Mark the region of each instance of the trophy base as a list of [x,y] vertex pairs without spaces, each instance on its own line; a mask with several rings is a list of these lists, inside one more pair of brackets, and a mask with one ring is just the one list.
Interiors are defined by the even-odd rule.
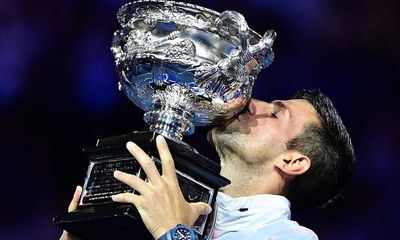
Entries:
[[[153,239],[143,224],[136,208],[131,204],[116,203],[112,201],[111,196],[118,193],[127,192],[136,193],[133,189],[112,177],[115,170],[119,170],[133,174],[143,179],[146,177],[139,164],[125,147],[126,142],[133,141],[143,149],[152,158],[161,173],[161,163],[155,143],[156,132],[149,131],[144,132],[134,132],[114,137],[99,139],[96,147],[84,149],[89,158],[90,162],[78,208],[74,211],[54,218],[54,224],[82,239]],[[175,163],[177,178],[185,200],[189,202],[206,202],[213,207],[218,189],[230,183],[229,180],[219,175],[221,166],[199,154],[185,143],[166,139]],[[209,220],[207,216],[201,215],[192,228],[201,236],[205,236]]]
[[139,214],[134,206],[130,204],[109,203],[104,205],[82,208],[69,213],[63,216],[55,217],[53,221],[56,225],[82,239],[87,240],[100,240],[119,239],[123,240],[134,239],[138,239],[149,240],[154,239],[152,236],[143,225]]

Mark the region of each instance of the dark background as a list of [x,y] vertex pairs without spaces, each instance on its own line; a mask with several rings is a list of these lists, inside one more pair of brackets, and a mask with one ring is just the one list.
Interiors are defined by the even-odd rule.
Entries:
[[[50,1],[0,0],[0,182],[1,186],[0,205],[0,239],[56,239],[62,232],[51,224],[52,217],[65,211],[75,187],[83,181],[88,164],[81,152],[81,147],[95,144],[97,138],[125,133],[130,131],[148,129],[142,119],[143,112],[135,107],[117,88],[117,77],[113,57],[109,49],[113,32],[119,28],[115,12],[126,2],[118,0],[56,0]],[[276,29],[278,36],[274,45],[276,61],[259,75],[253,93],[254,97],[266,100],[290,98],[296,90],[303,88],[321,88],[335,103],[352,137],[357,157],[356,170],[344,202],[327,212],[294,213],[296,220],[315,231],[321,239],[394,239],[398,234],[400,209],[398,172],[399,166],[399,113],[397,98],[400,54],[399,1],[358,1],[316,0],[284,1],[280,0],[214,1],[191,1],[217,11],[236,10],[244,15],[250,27],[262,34],[269,29]],[[195,136],[187,137],[187,141],[207,156],[216,157],[205,140],[206,129],[197,127]]]

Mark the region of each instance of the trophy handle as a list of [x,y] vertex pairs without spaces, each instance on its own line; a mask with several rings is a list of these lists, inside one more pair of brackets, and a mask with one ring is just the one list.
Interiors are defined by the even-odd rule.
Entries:
[[250,54],[254,57],[257,58],[256,56],[260,54],[263,54],[264,51],[267,51],[266,56],[262,58],[258,58],[259,60],[260,70],[265,68],[269,66],[273,61],[274,57],[272,50],[272,46],[275,38],[276,38],[276,32],[272,30],[267,30],[269,31],[266,31],[261,40],[256,44],[250,46],[249,49]]
[[118,31],[114,32],[114,35],[112,43],[112,47],[110,48],[117,62],[123,55],[124,55],[124,53],[121,47],[122,45],[121,43],[123,39],[124,33],[124,31],[122,30],[116,30]]
[[251,45],[249,41],[249,32],[250,30],[244,18],[240,13],[233,11],[223,11],[216,21],[217,31],[223,36],[231,38],[234,36],[240,41],[240,49],[232,50],[229,56],[219,61],[218,66],[222,74],[227,77],[229,85],[233,88],[241,85],[249,80],[249,73],[245,70],[245,65],[253,59],[257,60],[259,64],[250,74],[254,76],[262,69],[268,66],[272,63],[274,57],[271,48],[276,36],[275,31],[271,30],[267,31],[257,44]]

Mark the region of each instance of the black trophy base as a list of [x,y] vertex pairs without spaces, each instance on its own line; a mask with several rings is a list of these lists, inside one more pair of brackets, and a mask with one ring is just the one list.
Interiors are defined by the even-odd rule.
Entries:
[[102,205],[83,208],[73,212],[68,213],[68,215],[54,218],[54,223],[63,229],[85,240],[107,240],[111,239],[126,240],[140,239],[147,240],[154,239],[144,226],[136,209],[132,204],[126,204],[110,203]]
[[[131,204],[123,204],[112,202],[111,195],[126,192],[136,193],[133,189],[112,177],[115,170],[121,170],[145,179],[146,177],[139,164],[126,149],[126,142],[133,141],[143,149],[154,161],[157,167],[161,173],[161,164],[155,142],[156,133],[149,131],[144,132],[134,132],[127,134],[103,139],[99,139],[96,147],[83,149],[90,161],[88,170],[79,204],[77,210],[54,218],[54,224],[84,240],[99,239],[153,239],[145,227],[136,208]],[[166,139],[175,163],[177,178],[185,200],[189,202],[206,202],[213,207],[219,187],[229,184],[229,180],[219,175],[220,165],[199,154],[187,144]],[[207,233],[207,226],[210,220],[207,216],[201,215],[192,228],[202,237]]]

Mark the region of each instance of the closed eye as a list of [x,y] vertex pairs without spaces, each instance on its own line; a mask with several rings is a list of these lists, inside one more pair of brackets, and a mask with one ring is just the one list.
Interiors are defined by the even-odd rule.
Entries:
[[269,115],[271,117],[278,119],[277,114],[274,112],[270,112]]
[[272,102],[273,106],[273,109],[269,115],[274,118],[278,118],[278,114],[284,110],[288,110],[290,114],[290,110],[284,102],[277,100],[279,101],[274,101]]

